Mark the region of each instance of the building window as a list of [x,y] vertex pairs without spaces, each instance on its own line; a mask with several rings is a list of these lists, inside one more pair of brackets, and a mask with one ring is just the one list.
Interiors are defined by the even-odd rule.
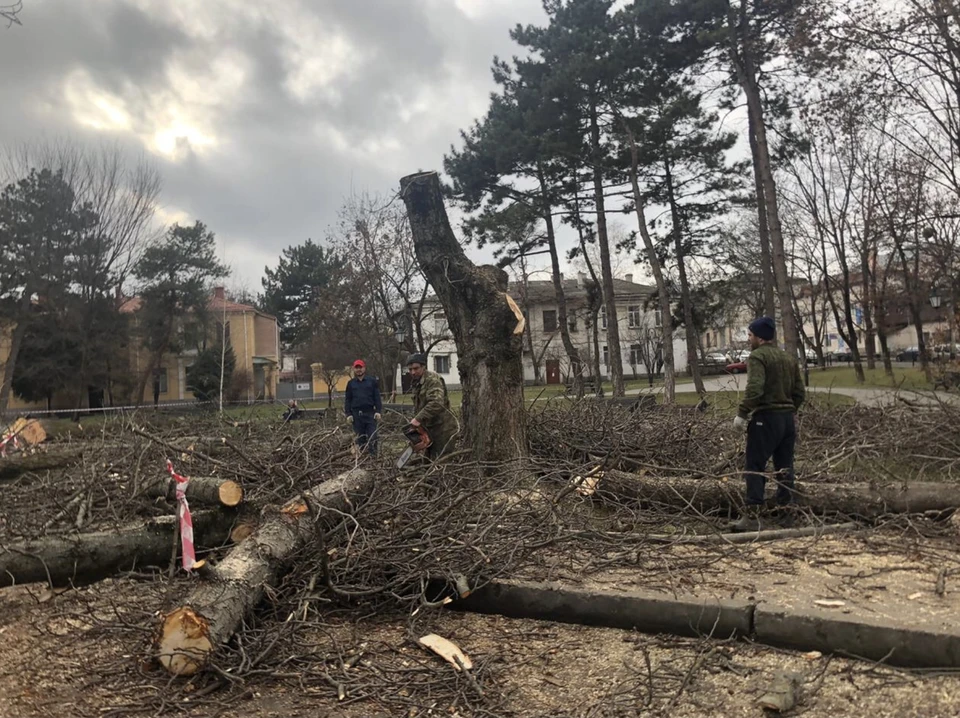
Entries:
[[434,315],[434,321],[435,331],[437,335],[445,335],[449,332],[449,328],[445,313],[439,312]]
[[630,345],[630,362],[631,366],[636,366],[642,363],[641,356],[641,346],[637,344]]
[[600,311],[600,323],[602,329],[607,329],[607,319],[606,310],[603,306]]
[[662,327],[662,317],[659,309],[654,312],[655,318],[655,327],[659,328]]
[[570,317],[568,321],[569,333],[576,333],[578,330],[578,326],[577,321],[575,317]]
[[160,394],[166,394],[168,391],[167,369],[160,369],[155,372],[154,381],[155,391],[157,388],[158,383],[160,388],[158,390]]
[[543,326],[543,331],[548,333],[557,331],[558,328],[557,323],[557,310],[545,310],[542,312]]
[[438,355],[434,357],[434,371],[439,374],[450,374],[450,359],[448,355]]
[[641,325],[641,309],[640,305],[628,305],[628,328],[639,328]]
[[605,366],[609,366],[609,352],[608,348],[605,344],[602,348],[603,363]]

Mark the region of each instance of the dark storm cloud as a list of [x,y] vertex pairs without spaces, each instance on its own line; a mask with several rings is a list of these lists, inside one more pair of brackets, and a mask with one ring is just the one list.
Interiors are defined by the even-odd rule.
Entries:
[[[273,260],[284,246],[325,234],[350,187],[392,194],[402,173],[436,167],[458,131],[483,110],[490,89],[489,66],[493,55],[514,53],[507,31],[516,23],[537,20],[540,0],[474,2],[478,17],[465,15],[454,0],[289,0],[254,5],[244,0],[205,0],[203,5],[166,0],[26,0],[22,26],[0,32],[0,141],[7,144],[68,136],[80,142],[111,139],[152,152],[165,180],[163,198],[167,212],[202,219],[225,241],[229,258],[242,278],[256,286],[264,262]],[[175,142],[180,119],[187,128]],[[203,8],[187,16],[187,8]]]

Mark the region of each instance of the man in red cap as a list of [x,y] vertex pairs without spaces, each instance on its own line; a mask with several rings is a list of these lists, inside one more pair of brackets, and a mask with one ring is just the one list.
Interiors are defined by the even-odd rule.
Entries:
[[357,443],[360,450],[366,450],[373,456],[377,456],[377,422],[381,420],[382,401],[377,378],[366,376],[366,368],[363,360],[359,359],[353,363],[354,377],[347,383],[344,409],[347,422],[352,425],[357,437]]

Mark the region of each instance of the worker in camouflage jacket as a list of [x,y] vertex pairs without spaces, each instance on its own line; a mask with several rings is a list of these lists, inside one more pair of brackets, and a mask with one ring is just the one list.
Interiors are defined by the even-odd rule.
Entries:
[[[794,501],[794,453],[796,438],[795,414],[805,400],[805,391],[797,359],[778,347],[775,340],[775,323],[770,317],[762,317],[749,324],[748,337],[752,351],[747,361],[747,384],[734,425],[737,430],[746,431],[746,461],[745,470],[747,511],[732,528],[738,531],[760,531],[765,500],[766,466],[772,456],[778,485],[775,500],[778,506],[786,506]],[[789,520],[789,513],[781,512],[783,517]]]
[[416,353],[410,355],[407,363],[412,382],[412,388],[414,404],[414,416],[410,423],[416,426],[422,426],[427,433],[432,442],[425,452],[428,459],[435,460],[452,449],[459,431],[459,421],[451,410],[449,398],[444,380],[440,375],[426,369],[427,358],[422,354]]

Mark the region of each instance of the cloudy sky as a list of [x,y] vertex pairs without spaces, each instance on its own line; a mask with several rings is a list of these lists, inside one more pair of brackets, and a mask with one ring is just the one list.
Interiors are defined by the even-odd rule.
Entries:
[[154,159],[164,178],[162,218],[167,221],[204,220],[223,242],[225,255],[238,281],[257,291],[264,264],[274,264],[281,249],[311,237],[321,240],[350,188],[386,194],[395,192],[400,176],[422,169],[440,169],[443,154],[465,126],[485,111],[492,85],[489,68],[492,57],[516,52],[507,32],[516,24],[543,21],[539,0],[25,0],[20,25],[0,30],[0,142],[7,144],[68,138],[76,142],[117,141]]

